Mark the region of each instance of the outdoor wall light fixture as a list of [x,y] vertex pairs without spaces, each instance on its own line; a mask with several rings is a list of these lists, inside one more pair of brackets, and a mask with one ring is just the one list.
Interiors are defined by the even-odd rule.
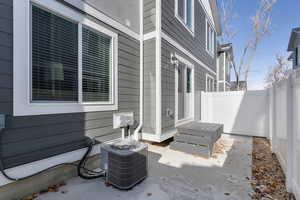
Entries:
[[173,54],[171,54],[171,64],[177,66],[178,66],[179,62],[177,57]]

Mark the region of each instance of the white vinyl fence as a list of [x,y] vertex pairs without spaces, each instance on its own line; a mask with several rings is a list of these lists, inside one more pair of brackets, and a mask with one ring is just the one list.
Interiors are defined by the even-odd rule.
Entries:
[[267,137],[268,133],[268,120],[267,107],[266,107],[268,99],[267,91],[250,91],[246,92],[242,91],[235,91],[233,92],[224,92],[202,93],[201,104],[201,119],[203,122],[207,122],[224,124],[224,132],[229,133],[243,135],[249,135],[254,136]]
[[289,78],[280,82],[276,84],[271,88],[267,90],[269,95],[269,121],[270,119],[269,128],[269,136],[272,146],[273,150],[276,154],[281,164],[286,175],[287,181],[286,183],[289,190],[293,192],[296,196],[296,199],[300,200],[300,70],[293,73]]
[[266,90],[259,91],[235,92],[205,93],[201,93],[201,120],[204,122],[219,123],[224,124],[224,133],[266,137],[270,139],[273,151],[277,156],[286,175],[286,184],[289,191],[293,192],[298,200],[300,200],[300,70],[293,73],[289,78],[278,83],[274,84],[274,86]]

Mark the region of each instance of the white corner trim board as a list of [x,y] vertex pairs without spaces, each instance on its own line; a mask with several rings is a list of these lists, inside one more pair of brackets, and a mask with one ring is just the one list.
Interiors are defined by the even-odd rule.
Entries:
[[[109,25],[133,37],[137,40],[140,40],[140,34],[137,33],[133,31],[127,27],[113,19],[104,14],[98,10],[94,8],[88,4],[81,0],[63,0],[70,4],[87,13],[92,16]],[[54,1],[52,0],[42,0],[45,1]]]
[[[11,168],[6,170],[6,173],[10,176],[16,178],[20,178],[36,173],[52,166],[53,166],[64,163],[71,163],[80,160],[85,153],[86,152],[86,148],[82,148],[84,149],[81,149],[66,153],[55,156],[45,159],[26,164]],[[14,181],[7,180],[1,173],[0,176],[0,186],[2,186],[13,182]],[[96,145],[95,145],[90,155],[95,155],[100,153],[100,144]]]
[[200,60],[194,56],[191,52],[187,50],[183,47],[177,42],[167,35],[166,33],[162,32],[161,35],[163,39],[164,39],[176,48],[185,54],[200,65],[202,67],[207,70],[211,73],[215,75],[216,75],[216,73]]
[[162,92],[161,73],[161,32],[162,34],[161,25],[161,1],[163,0],[156,0],[156,47],[156,94],[156,133],[159,137],[161,135],[162,131],[162,122],[161,117],[162,119],[161,113],[162,101],[161,103],[162,97]]

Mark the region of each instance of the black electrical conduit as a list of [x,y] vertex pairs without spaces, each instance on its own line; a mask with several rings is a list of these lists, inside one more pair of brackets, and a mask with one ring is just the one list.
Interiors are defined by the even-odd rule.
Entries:
[[[105,175],[105,171],[103,170],[99,171],[99,172],[91,170],[90,170],[85,167],[87,159],[92,149],[95,144],[95,141],[91,139],[89,139],[89,144],[86,152],[80,161],[78,165],[73,163],[64,163],[52,166],[36,173],[20,178],[14,178],[8,175],[5,171],[1,156],[0,154],[0,170],[3,176],[9,180],[12,181],[17,181],[24,180],[43,173],[46,171],[62,166],[72,166],[77,167],[77,170],[78,176],[84,179],[94,179],[102,177],[106,176]],[[1,129],[0,131],[1,133]]]

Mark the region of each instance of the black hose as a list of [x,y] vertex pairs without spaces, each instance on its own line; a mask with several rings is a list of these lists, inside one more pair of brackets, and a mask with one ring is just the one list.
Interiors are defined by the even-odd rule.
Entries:
[[[94,143],[93,141],[89,144],[87,152],[85,153],[83,157],[80,161],[78,165],[73,163],[64,163],[53,166],[50,167],[36,173],[20,178],[15,178],[8,175],[5,171],[1,156],[0,154],[0,171],[5,178],[11,181],[17,181],[24,180],[43,173],[46,171],[62,166],[72,166],[77,167],[78,176],[85,179],[93,179],[103,177],[105,176],[105,172],[103,170],[99,172],[98,172],[85,168],[85,164],[87,159],[87,157],[90,153],[93,147]],[[83,169],[84,173],[82,171]]]
[[77,167],[77,170],[78,176],[84,179],[94,179],[102,177],[106,176],[105,175],[105,171],[103,170],[99,171],[101,172],[97,172],[90,170],[89,170],[84,173],[83,173],[81,169],[85,169],[85,166],[87,159],[88,156],[92,150],[93,147],[95,143],[94,140],[91,140],[87,150],[83,157],[80,161]]

